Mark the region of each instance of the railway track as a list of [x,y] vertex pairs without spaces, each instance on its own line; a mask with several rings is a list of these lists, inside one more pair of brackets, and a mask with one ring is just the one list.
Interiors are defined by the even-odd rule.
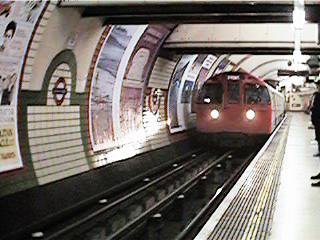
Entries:
[[140,235],[136,234],[134,237],[130,236],[122,239],[147,239],[151,240],[170,239],[178,240],[193,239],[200,229],[229,191],[254,156],[254,152],[246,152],[240,153],[234,152],[230,159],[230,154],[219,163],[208,167],[212,170],[207,172],[204,176],[202,175],[195,184],[176,199],[174,200],[173,204],[166,209],[152,216],[148,223],[142,231]]
[[[186,161],[171,164],[171,168],[157,173],[149,177],[144,178],[139,184],[116,197],[107,199],[101,198],[97,206],[61,224],[61,223],[46,229],[42,235],[38,233],[41,239],[78,240],[135,239],[173,239],[177,238],[182,239],[195,229],[195,225],[189,225],[193,222],[198,224],[202,221],[192,221],[212,197],[218,199],[219,193],[226,190],[228,179],[232,176],[244,166],[244,159],[252,155],[243,150],[241,154],[228,151],[214,154],[209,152],[194,154]],[[37,238],[34,232],[33,239]]]

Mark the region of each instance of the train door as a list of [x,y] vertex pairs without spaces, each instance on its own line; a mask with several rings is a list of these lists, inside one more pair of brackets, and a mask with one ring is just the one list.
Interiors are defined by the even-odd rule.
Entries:
[[230,125],[235,127],[239,127],[239,122],[240,124],[242,116],[242,112],[241,95],[241,90],[240,83],[239,79],[240,79],[238,75],[235,76],[231,75],[232,76],[228,76],[228,79],[226,83],[226,92],[227,92],[225,101],[225,105],[224,107],[230,122]]

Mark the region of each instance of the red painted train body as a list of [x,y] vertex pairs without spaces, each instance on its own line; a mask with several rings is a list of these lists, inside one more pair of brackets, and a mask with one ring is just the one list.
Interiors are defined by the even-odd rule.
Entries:
[[[240,144],[241,145],[255,143],[265,139],[275,128],[284,116],[284,97],[278,92],[261,80],[247,73],[231,72],[226,72],[215,76],[207,80],[198,94],[197,101],[197,115],[196,126],[201,138],[211,142],[218,143],[219,145]],[[205,139],[203,135],[209,135]]]

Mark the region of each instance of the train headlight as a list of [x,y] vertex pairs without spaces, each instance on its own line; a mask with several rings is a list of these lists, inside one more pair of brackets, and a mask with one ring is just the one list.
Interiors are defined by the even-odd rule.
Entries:
[[218,119],[220,114],[218,110],[217,109],[213,109],[210,114],[210,116],[214,119]]
[[248,120],[253,120],[255,118],[256,114],[254,110],[250,109],[246,112],[246,116]]

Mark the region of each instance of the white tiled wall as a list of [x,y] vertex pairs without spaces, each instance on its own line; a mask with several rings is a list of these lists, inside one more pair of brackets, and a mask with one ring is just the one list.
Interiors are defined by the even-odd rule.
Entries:
[[40,185],[54,181],[89,170],[81,138],[80,117],[80,106],[28,106],[28,129],[30,148],[34,169]]
[[159,110],[159,120],[156,120],[152,113],[149,111],[148,107],[147,98],[145,101],[143,116],[143,125],[145,129],[146,134],[147,142],[151,149],[155,149],[163,147],[168,145],[174,142],[186,139],[187,135],[184,133],[174,135],[170,135],[167,128],[166,109],[165,107],[166,103],[165,95],[166,95],[169,85],[171,77],[178,59],[175,61],[170,60],[159,57],[156,61],[149,80],[148,87],[162,89],[163,93],[163,97],[161,98],[161,102]]
[[31,74],[32,76],[32,68],[34,63],[34,59],[36,55],[39,48],[40,42],[47,25],[49,19],[52,13],[56,7],[57,1],[51,1],[48,6],[37,28],[32,42],[30,48],[26,62],[26,67],[24,70],[22,84],[22,90],[27,90],[30,88],[30,84],[32,79]]
[[[151,149],[156,149],[170,144],[170,140],[168,134],[166,121],[165,116],[165,110],[164,106],[165,102],[164,96],[162,99],[161,97],[161,107],[160,105],[159,111],[160,121],[157,121],[147,107],[144,108],[143,117],[143,125],[145,129],[147,142],[150,146]],[[146,102],[145,105],[147,106]]]
[[159,57],[157,59],[150,77],[148,85],[149,87],[153,88],[168,89],[170,79],[172,74],[175,67],[176,62]]

